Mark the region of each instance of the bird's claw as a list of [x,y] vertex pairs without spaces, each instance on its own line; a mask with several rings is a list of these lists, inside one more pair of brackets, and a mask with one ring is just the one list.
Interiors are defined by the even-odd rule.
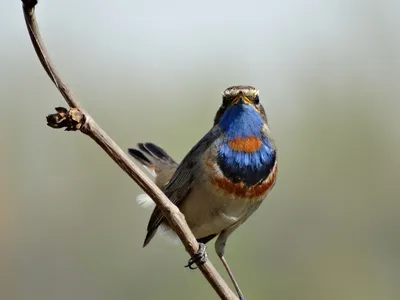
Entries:
[[206,245],[202,243],[199,243],[199,248],[196,254],[189,260],[187,265],[185,267],[189,268],[189,269],[193,270],[197,268],[196,266],[192,266],[198,263],[203,264],[207,261],[207,258]]

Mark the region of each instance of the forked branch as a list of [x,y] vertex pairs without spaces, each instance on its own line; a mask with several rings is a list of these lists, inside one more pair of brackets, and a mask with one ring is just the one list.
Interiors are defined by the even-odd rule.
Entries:
[[[34,13],[37,0],[22,0],[25,20],[32,43],[38,57],[44,69],[64,98],[70,108],[56,107],[57,114],[48,115],[47,119],[48,125],[54,128],[64,128],[70,131],[74,131],[78,130],[92,138],[155,202],[161,210],[171,226],[180,238],[190,256],[194,256],[198,250],[199,246],[187,224],[184,217],[179,210],[147,176],[129,158],[122,150],[97,124],[94,120],[75,99],[70,89],[66,86],[57,72],[49,57],[41,37]],[[217,293],[223,299],[237,299],[236,295],[232,292],[226,283],[213,266],[209,260],[203,264],[198,264],[199,268],[205,277]]]

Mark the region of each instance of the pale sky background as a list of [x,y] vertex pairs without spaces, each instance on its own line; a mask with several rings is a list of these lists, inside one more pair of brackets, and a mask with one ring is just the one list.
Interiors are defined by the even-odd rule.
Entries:
[[[229,238],[226,254],[247,299],[346,300],[397,300],[400,296],[400,158],[399,112],[400,108],[400,1],[390,1],[192,1],[80,1],[42,0],[37,7],[39,26],[51,56],[62,76],[85,107],[124,150],[142,141],[153,141],[179,161],[209,129],[225,88],[237,84],[251,84],[259,89],[279,151],[280,171],[276,187],[256,214]],[[91,141],[80,133],[67,133],[46,127],[45,118],[54,108],[65,104],[39,64],[27,34],[19,1],[0,0],[0,266],[0,298],[14,300],[61,299],[218,299],[200,273],[183,269],[188,257],[181,246],[172,246],[159,237],[145,249],[141,248],[150,211],[141,210],[135,203],[135,196],[142,191]],[[212,241],[209,246],[210,257],[223,276],[228,278],[215,255]]]

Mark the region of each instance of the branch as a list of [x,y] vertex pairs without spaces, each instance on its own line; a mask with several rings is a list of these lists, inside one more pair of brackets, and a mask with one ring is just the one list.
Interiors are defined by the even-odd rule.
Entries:
[[[163,193],[155,184],[152,180],[147,177],[139,167],[135,165],[123,151],[97,124],[94,120],[75,99],[70,90],[63,82],[51,61],[42,40],[36,20],[34,12],[37,0],[22,0],[23,4],[23,10],[26,24],[33,46],[40,61],[47,74],[60,92],[69,106],[69,110],[60,106],[56,108],[57,113],[47,116],[48,125],[54,128],[65,128],[69,131],[74,131],[78,130],[92,138],[147,194],[151,197],[160,209],[170,225],[180,238],[190,256],[194,256],[199,248],[198,243],[187,224],[184,216],[179,210]],[[219,296],[223,299],[237,299],[236,295],[232,292],[226,283],[219,274],[209,260],[203,264],[198,263],[198,267]]]

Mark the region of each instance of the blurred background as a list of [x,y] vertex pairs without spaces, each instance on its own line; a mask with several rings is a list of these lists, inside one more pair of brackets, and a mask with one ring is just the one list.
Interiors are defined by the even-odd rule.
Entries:
[[[399,133],[400,89],[400,2],[387,0],[283,1],[104,1],[55,0],[39,2],[37,16],[44,40],[59,71],[87,110],[124,150],[142,141],[151,141],[165,148],[177,161],[210,129],[225,87],[238,84],[249,84],[258,88],[279,150],[280,170],[276,186],[256,214],[229,239],[226,255],[247,299],[311,300],[348,299],[400,299],[400,137]],[[182,268],[189,258],[181,245],[175,246],[158,237],[144,250],[142,244],[150,212],[136,205],[135,196],[141,191],[94,142],[82,134],[51,129],[46,126],[45,116],[65,103],[40,66],[27,34],[19,1],[0,1],[0,140],[0,298],[13,300],[80,299],[218,299],[199,271]],[[209,256],[223,276],[227,277],[210,243]]]

